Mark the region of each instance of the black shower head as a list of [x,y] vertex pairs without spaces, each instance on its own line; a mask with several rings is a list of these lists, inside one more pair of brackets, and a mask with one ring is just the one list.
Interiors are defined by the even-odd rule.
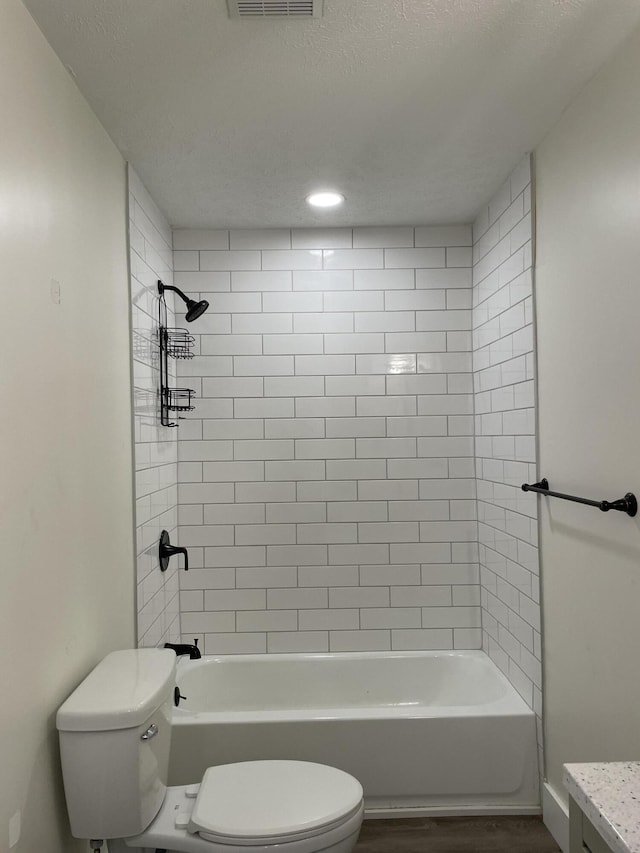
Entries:
[[185,317],[186,322],[191,322],[200,317],[206,311],[209,306],[208,301],[202,300],[198,302],[186,296],[179,288],[170,285],[166,285],[160,280],[158,280],[158,291],[161,297],[166,289],[178,294],[187,305],[187,311]]
[[187,311],[185,317],[185,321],[191,322],[198,318],[206,311],[209,306],[208,301],[204,300],[197,302],[195,300],[189,299],[187,302]]

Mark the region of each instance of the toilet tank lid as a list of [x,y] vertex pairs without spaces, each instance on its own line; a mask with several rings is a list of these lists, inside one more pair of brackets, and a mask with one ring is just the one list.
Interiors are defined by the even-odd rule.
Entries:
[[176,654],[171,650],[159,649],[133,649],[111,652],[89,673],[58,710],[56,720],[58,731],[104,731],[133,728],[142,724],[165,700],[175,685]]

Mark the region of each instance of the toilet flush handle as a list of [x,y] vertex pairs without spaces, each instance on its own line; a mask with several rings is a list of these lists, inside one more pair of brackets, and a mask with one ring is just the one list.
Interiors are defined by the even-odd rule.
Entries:
[[157,735],[159,730],[157,724],[152,723],[148,728],[141,736],[141,740],[149,740],[153,738]]

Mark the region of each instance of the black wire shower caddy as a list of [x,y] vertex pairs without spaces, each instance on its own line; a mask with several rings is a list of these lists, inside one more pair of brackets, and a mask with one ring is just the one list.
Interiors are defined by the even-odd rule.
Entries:
[[160,421],[163,426],[170,427],[179,427],[177,420],[181,420],[180,415],[176,415],[176,420],[172,420],[172,413],[176,413],[194,410],[193,399],[195,395],[195,390],[189,388],[169,387],[169,378],[168,359],[191,359],[194,355],[195,338],[185,329],[167,327],[167,308],[163,291],[160,289],[158,316],[158,334],[160,354]]

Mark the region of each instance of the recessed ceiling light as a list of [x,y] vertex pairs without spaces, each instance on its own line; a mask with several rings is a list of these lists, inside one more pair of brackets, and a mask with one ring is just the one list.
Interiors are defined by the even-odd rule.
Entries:
[[311,194],[305,198],[308,204],[315,207],[328,208],[337,206],[343,203],[345,199],[344,195],[334,191],[324,191]]

